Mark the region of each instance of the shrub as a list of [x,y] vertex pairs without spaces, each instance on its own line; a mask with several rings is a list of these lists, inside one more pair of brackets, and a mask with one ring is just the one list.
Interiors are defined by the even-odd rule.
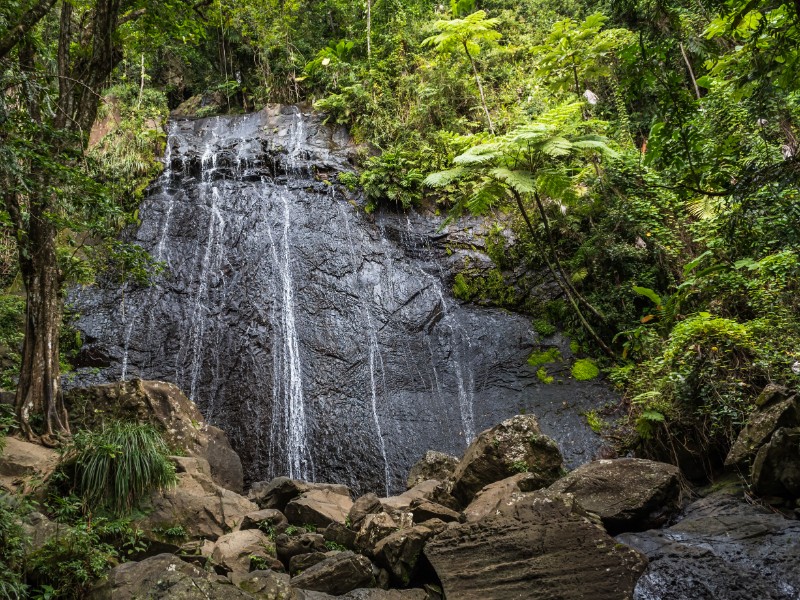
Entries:
[[73,491],[82,499],[87,510],[104,509],[116,514],[128,512],[152,491],[172,487],[176,482],[175,467],[168,459],[170,453],[167,445],[161,436],[151,425],[132,423],[113,422],[98,431],[82,431],[75,435],[65,454],[62,468],[70,479]]
[[0,491],[0,597],[4,600],[15,600],[25,598],[27,587],[23,582],[20,574],[24,557],[24,549],[26,541],[14,499]]
[[30,581],[43,587],[47,592],[45,597],[73,600],[84,598],[94,581],[103,576],[108,569],[116,563],[118,554],[112,545],[103,542],[100,535],[101,529],[86,521],[74,527],[65,527],[59,530],[59,534],[51,538],[41,548],[30,554],[28,574]]

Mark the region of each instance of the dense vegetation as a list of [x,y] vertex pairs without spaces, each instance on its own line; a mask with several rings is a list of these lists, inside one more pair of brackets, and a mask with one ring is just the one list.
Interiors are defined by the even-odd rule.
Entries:
[[[219,0],[215,2],[118,2],[108,31],[86,26],[109,4],[100,0],[66,3],[13,1],[0,17],[0,179],[4,201],[0,214],[0,386],[9,389],[21,380],[17,406],[29,400],[40,416],[17,413],[27,434],[44,434],[49,443],[69,431],[66,423],[42,418],[53,391],[36,388],[26,357],[41,334],[25,316],[46,300],[49,318],[61,318],[63,286],[98,276],[145,278],[155,267],[135,248],[119,243],[116,233],[136,219],[136,202],[158,167],[155,161],[166,111],[188,100],[195,115],[254,110],[270,102],[305,102],[324,112],[329,122],[346,125],[363,148],[359,176],[342,176],[342,184],[363,190],[368,212],[380,205],[445,213],[486,215],[513,236],[490,235],[485,244],[497,268],[478,274],[467,264],[453,284],[458,298],[527,311],[545,341],[531,360],[543,381],[552,381],[546,365],[562,360],[545,343],[557,327],[570,333],[583,360],[572,369],[575,377],[591,377],[598,363],[623,393],[623,405],[589,416],[592,426],[606,431],[621,445],[680,462],[687,452],[704,457],[713,470],[766,382],[800,385],[800,10],[796,2],[679,0],[461,0],[446,6],[420,0]],[[88,124],[111,115],[113,134],[89,148]],[[19,534],[2,518],[7,553],[0,556],[0,571],[19,560],[13,541]],[[68,368],[68,349],[80,342],[61,323],[62,370]],[[47,290],[36,285],[36,257],[54,270]],[[542,277],[553,284],[554,295],[530,294]],[[79,436],[75,452],[96,442]],[[37,239],[52,245],[45,257]],[[100,502],[108,490],[93,490]],[[3,416],[0,435],[10,426]]]

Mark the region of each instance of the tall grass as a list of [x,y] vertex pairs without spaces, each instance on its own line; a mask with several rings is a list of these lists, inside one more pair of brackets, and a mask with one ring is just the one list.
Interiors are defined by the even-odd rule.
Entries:
[[169,448],[157,430],[149,424],[112,422],[99,431],[82,431],[75,435],[64,457],[65,472],[71,476],[74,493],[82,498],[87,510],[105,510],[118,515],[130,512],[153,492],[174,486],[177,480],[174,465],[168,460]]

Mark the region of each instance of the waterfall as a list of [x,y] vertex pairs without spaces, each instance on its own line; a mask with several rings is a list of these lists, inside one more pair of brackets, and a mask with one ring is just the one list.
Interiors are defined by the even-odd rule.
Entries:
[[291,265],[290,224],[290,215],[289,202],[285,190],[279,190],[278,194],[283,205],[283,233],[281,243],[281,257],[271,227],[267,229],[271,245],[274,264],[279,275],[281,292],[281,317],[280,326],[282,333],[280,364],[276,360],[275,371],[281,375],[275,383],[276,407],[283,403],[283,415],[286,431],[289,477],[313,480],[313,466],[308,449],[305,408],[299,340],[295,320],[295,304]]
[[[391,493],[403,488],[406,470],[429,449],[460,455],[477,432],[525,409],[537,415],[545,433],[556,436],[569,425],[570,439],[562,448],[568,458],[590,456],[598,442],[579,413],[607,400],[595,388],[583,394],[574,384],[544,386],[526,362],[536,338],[527,316],[455,302],[444,285],[462,259],[477,250],[459,250],[466,228],[453,238],[452,252],[430,216],[389,211],[368,215],[358,208],[359,197],[337,184],[337,173],[350,170],[355,151],[343,131],[325,127],[318,116],[293,107],[272,106],[256,114],[171,122],[163,172],[140,206],[141,226],[127,235],[168,268],[149,288],[130,282],[123,291],[111,282],[72,291],[70,299],[80,316],[76,324],[86,341],[73,385],[86,385],[133,376],[174,382],[189,395],[211,424],[223,429],[242,458],[248,482],[284,475],[349,484],[354,493]],[[573,416],[563,410],[565,397],[575,407]]]

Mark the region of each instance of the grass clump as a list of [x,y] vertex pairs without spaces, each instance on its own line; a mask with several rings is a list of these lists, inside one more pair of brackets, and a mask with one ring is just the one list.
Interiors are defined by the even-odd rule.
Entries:
[[106,510],[114,514],[127,514],[152,492],[174,486],[177,481],[174,465],[169,461],[169,448],[159,433],[149,424],[113,422],[99,431],[82,431],[75,435],[64,456],[62,468],[70,479],[73,491],[82,499],[87,510]]
[[592,359],[585,358],[577,360],[573,365],[571,371],[573,377],[577,380],[582,381],[594,379],[598,377],[600,373],[600,371],[598,367]]

